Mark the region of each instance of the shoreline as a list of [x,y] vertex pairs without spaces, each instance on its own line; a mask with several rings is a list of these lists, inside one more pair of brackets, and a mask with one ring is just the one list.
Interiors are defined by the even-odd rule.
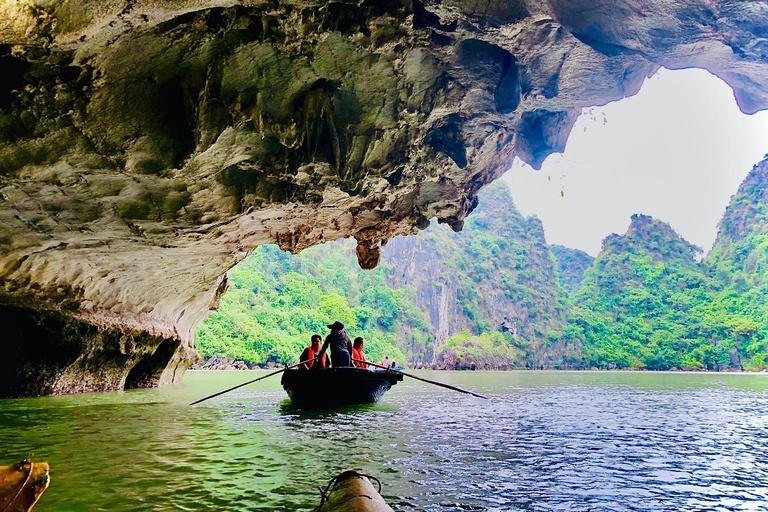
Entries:
[[[416,368],[405,367],[405,371],[425,371],[466,373],[499,372],[525,372],[580,373],[637,373],[660,374],[695,374],[710,375],[714,374],[729,375],[751,375],[768,374],[768,369],[744,370],[731,369],[727,370],[659,370],[637,369],[557,369],[553,368],[537,369],[522,368],[476,369],[452,369],[421,367]],[[199,371],[203,372],[216,371],[271,371],[283,369],[286,365],[277,365],[266,367],[254,365],[246,368],[231,367],[227,368],[190,368],[186,371]]]

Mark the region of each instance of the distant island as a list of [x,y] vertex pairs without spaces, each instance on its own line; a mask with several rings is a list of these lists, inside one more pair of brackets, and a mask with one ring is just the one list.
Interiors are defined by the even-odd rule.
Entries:
[[382,250],[382,263],[373,272],[358,269],[353,244],[342,241],[311,248],[294,257],[273,246],[262,246],[230,272],[231,287],[218,310],[199,326],[195,343],[203,356],[217,355],[254,364],[283,364],[295,361],[313,332],[324,334],[326,322],[341,319],[352,335],[366,338],[368,356],[376,361],[386,356],[410,365],[450,369],[499,369],[518,368],[692,370],[768,370],[768,158],[753,168],[725,210],[713,249],[699,262],[700,249],[684,240],[668,224],[641,214],[634,215],[626,233],[608,235],[597,258],[575,249],[546,244],[542,224],[536,217],[524,218],[516,209],[506,185],[496,182],[480,193],[480,203],[460,234],[443,225],[433,224],[416,236],[394,238]]

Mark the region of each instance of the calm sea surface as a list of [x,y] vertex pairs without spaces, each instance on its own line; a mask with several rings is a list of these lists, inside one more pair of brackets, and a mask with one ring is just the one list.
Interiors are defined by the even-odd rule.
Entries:
[[396,510],[459,511],[627,511],[768,511],[768,375],[593,372],[418,372],[424,376],[486,393],[487,401],[407,379],[393,388],[378,405],[311,413],[292,409],[275,377],[192,408],[188,402],[267,372],[188,372],[182,388],[0,401],[0,464],[10,464],[29,455],[52,464],[52,484],[34,511],[253,511],[310,510],[320,501],[317,487],[342,470],[356,468],[381,479],[383,495]]

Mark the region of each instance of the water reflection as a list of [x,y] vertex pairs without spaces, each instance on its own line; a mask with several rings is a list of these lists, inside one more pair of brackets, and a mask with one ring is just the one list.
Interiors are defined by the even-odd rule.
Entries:
[[0,401],[0,457],[8,463],[34,452],[37,459],[52,462],[52,485],[38,506],[37,511],[309,510],[319,501],[317,488],[338,472],[354,468],[381,478],[383,493],[397,511],[495,510],[662,510],[768,510],[768,377],[761,375],[706,375],[584,372],[438,373],[434,378],[493,396],[487,401],[410,381],[399,384],[377,405],[343,407],[328,411],[301,410],[290,405],[277,382],[268,381],[195,407],[186,405],[193,400],[252,377],[236,372],[190,372],[183,389]]
[[389,403],[350,405],[341,405],[336,407],[320,409],[305,409],[294,405],[288,398],[279,403],[278,412],[284,416],[289,416],[297,420],[331,419],[337,416],[360,414],[373,411],[386,411],[397,412],[397,407]]

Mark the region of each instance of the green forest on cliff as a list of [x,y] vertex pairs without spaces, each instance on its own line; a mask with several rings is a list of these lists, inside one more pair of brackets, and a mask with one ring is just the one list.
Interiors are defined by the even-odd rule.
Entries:
[[582,251],[546,244],[540,220],[521,216],[504,184],[492,184],[481,192],[479,208],[469,216],[461,234],[434,223],[417,236],[394,239],[383,248],[381,265],[371,272],[358,269],[352,243],[342,241],[311,248],[294,257],[273,246],[261,247],[230,272],[231,287],[216,310],[196,332],[197,347],[204,356],[218,354],[252,363],[294,362],[313,332],[326,333],[325,324],[337,319],[347,324],[350,335],[365,337],[369,359],[388,357],[414,365],[428,364],[441,368],[602,368],[681,369],[768,368],[768,348],[768,161],[755,167],[734,196],[720,224],[717,241],[706,258],[697,262],[698,248],[683,240],[668,224],[644,215],[634,215],[626,234],[606,236],[601,253],[594,259]]
[[345,324],[349,334],[366,338],[368,355],[379,359],[387,355],[403,362],[406,358],[394,333],[395,329],[403,325],[409,326],[415,339],[428,339],[429,328],[423,314],[413,303],[411,290],[391,288],[385,284],[386,264],[372,271],[358,269],[353,244],[338,243],[308,250],[294,257],[273,246],[262,246],[230,273],[231,288],[224,297],[220,308],[201,324],[196,334],[197,346],[203,355],[217,354],[243,360],[248,363],[297,361],[297,357],[308,343],[311,334],[327,332],[326,325],[338,319]]

